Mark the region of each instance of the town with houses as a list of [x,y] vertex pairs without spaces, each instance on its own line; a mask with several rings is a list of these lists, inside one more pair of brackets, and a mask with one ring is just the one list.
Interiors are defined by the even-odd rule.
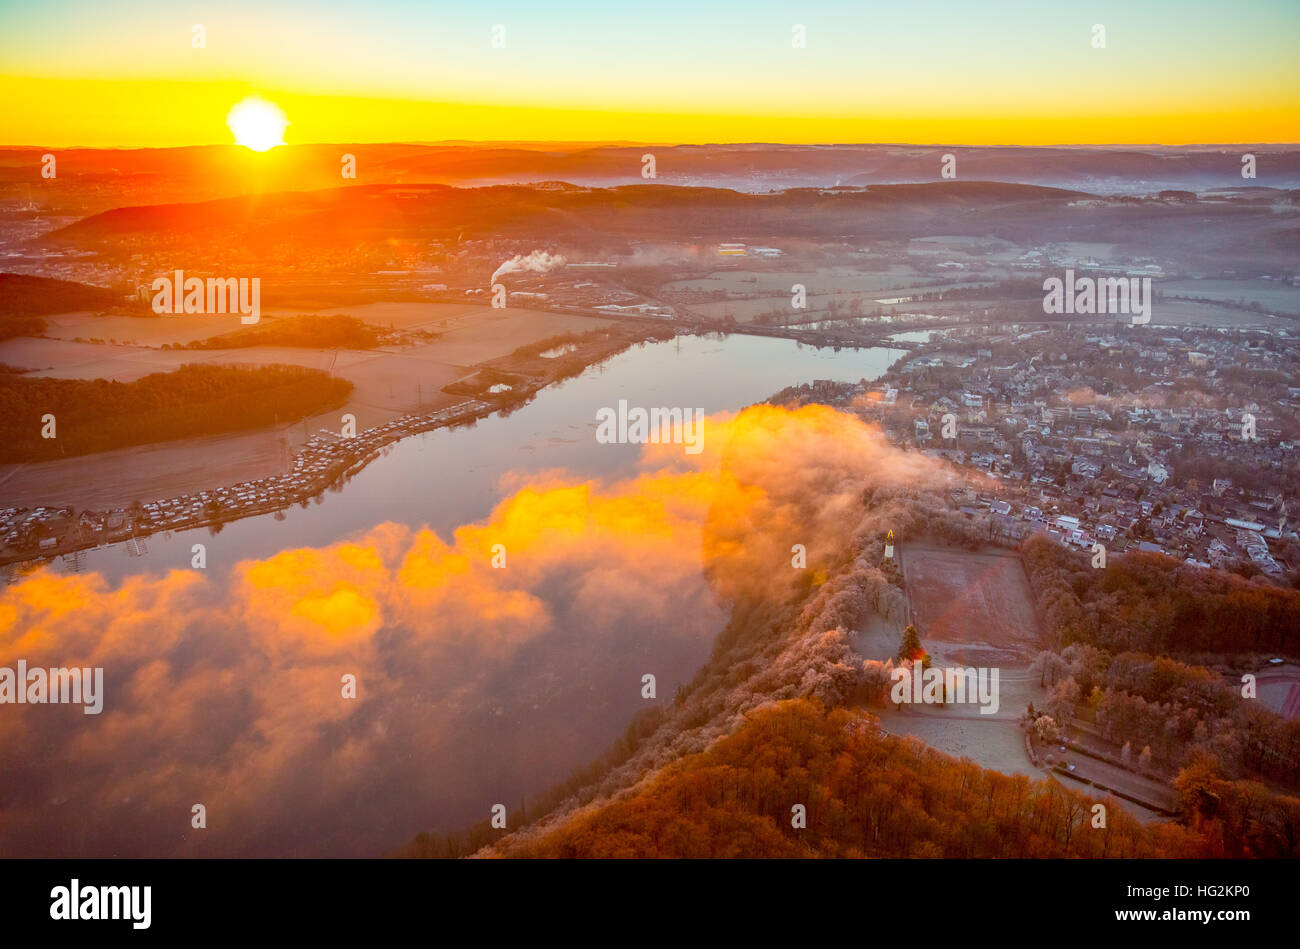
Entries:
[[145,551],[144,538],[156,532],[200,527],[284,509],[295,503],[304,503],[362,468],[385,446],[405,436],[441,427],[467,423],[494,410],[494,405],[473,398],[427,414],[408,414],[349,436],[325,429],[308,439],[295,456],[291,471],[210,490],[144,502],[109,511],[77,511],[67,507],[8,508],[0,510],[0,563],[14,563],[38,557],[46,558],[111,543],[125,543],[128,554]]
[[1109,333],[1097,328],[1064,327],[933,341],[898,361],[885,376],[871,383],[846,384],[822,380],[784,390],[772,402],[833,404],[881,426],[891,441],[946,460],[968,475],[953,492],[953,500],[967,516],[988,518],[992,541],[1014,544],[1038,531],[1088,552],[1158,552],[1198,566],[1223,568],[1282,581],[1300,576],[1300,486],[1295,419],[1300,403],[1295,339],[1254,332],[1191,330]]

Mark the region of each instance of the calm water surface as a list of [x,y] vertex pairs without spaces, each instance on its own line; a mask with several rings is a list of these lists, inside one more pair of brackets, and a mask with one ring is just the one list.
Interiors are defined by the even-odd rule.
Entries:
[[[280,731],[267,733],[267,707],[256,687],[278,688],[299,672],[293,665],[267,667],[242,644],[263,642],[240,631],[194,625],[186,642],[143,660],[165,662],[184,691],[187,667],[228,669],[245,677],[215,691],[196,733],[181,729],[149,746],[116,746],[112,724],[132,712],[127,683],[139,673],[129,664],[107,670],[107,714],[87,724],[82,715],[48,718],[50,759],[12,762],[10,792],[32,819],[23,830],[0,831],[0,851],[62,855],[366,856],[386,852],[422,830],[453,830],[485,817],[488,802],[514,803],[553,784],[609,747],[645,703],[638,691],[642,672],[656,670],[658,699],[665,702],[703,663],[726,616],[709,595],[666,607],[681,614],[674,622],[593,617],[574,607],[583,600],[563,580],[538,592],[551,616],[550,632],[504,653],[475,651],[476,628],[450,630],[467,644],[429,654],[429,643],[386,627],[374,635],[379,657],[368,674],[385,682],[345,720],[321,727],[285,692]],[[397,442],[350,481],[305,507],[229,523],[215,536],[205,528],[150,537],[147,552],[129,557],[123,544],[86,553],[80,571],[99,571],[113,586],[129,575],[189,569],[192,543],[205,543],[209,589],[218,592],[235,564],[292,548],[325,546],[361,534],[383,522],[432,527],[446,541],[456,526],[485,519],[524,473],[563,469],[582,479],[635,474],[639,446],[599,444],[594,438],[596,411],[624,399],[631,405],[737,410],[790,385],[818,379],[853,381],[878,377],[901,352],[884,349],[832,352],[777,339],[733,335],[725,339],[692,337],[634,348],[538,394],[535,400],[507,417],[491,416],[470,427],[429,432]],[[174,766],[177,794],[193,793],[187,783],[213,761],[229,762],[229,788],[206,788],[215,810],[230,815],[223,832],[185,841],[175,832],[176,811],[187,818],[188,798],[167,799],[168,786],[148,808],[108,789]],[[246,751],[266,735],[284,740],[296,759],[270,772],[248,772]],[[106,753],[97,768],[76,774],[56,765],[55,749],[88,738]],[[364,749],[365,767],[340,766],[334,759],[340,747]],[[264,806],[240,811],[239,794],[256,780]],[[161,726],[168,713],[136,708]]]

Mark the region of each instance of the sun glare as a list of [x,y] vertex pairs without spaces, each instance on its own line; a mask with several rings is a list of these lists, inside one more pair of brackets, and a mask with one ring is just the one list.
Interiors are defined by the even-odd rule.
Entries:
[[231,108],[226,121],[235,137],[236,143],[258,152],[264,152],[284,143],[283,136],[285,128],[290,124],[281,109],[273,103],[257,97],[249,97],[239,102]]

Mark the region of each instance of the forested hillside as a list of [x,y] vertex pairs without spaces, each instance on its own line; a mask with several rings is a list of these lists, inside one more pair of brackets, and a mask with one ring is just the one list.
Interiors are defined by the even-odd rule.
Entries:
[[303,315],[266,321],[250,327],[242,327],[237,331],[191,342],[184,349],[213,349],[244,348],[258,346],[279,346],[313,348],[369,349],[379,345],[379,333],[375,327],[355,317],[344,315]]
[[[1197,836],[1175,825],[1143,826],[1109,802],[1105,828],[1093,828],[1093,801],[1050,780],[1008,776],[938,753],[918,740],[882,735],[873,717],[867,712],[824,708],[814,701],[794,700],[755,711],[743,727],[704,752],[671,766],[638,792],[581,814],[548,835],[501,849],[505,857],[957,857],[969,858],[1078,857],[1185,857],[1207,853]],[[806,828],[793,827],[795,805],[806,808]],[[1300,800],[1290,811],[1292,826],[1300,826]]]
[[1159,554],[1133,553],[1111,558],[1105,569],[1092,569],[1088,560],[1041,536],[1027,540],[1024,549],[1026,566],[1045,616],[1063,646],[1080,640],[1114,652],[1129,650],[1170,654],[1275,651],[1300,654],[1300,591],[1245,579],[1229,572],[1189,566]]
[[[353,384],[316,370],[278,365],[258,367],[188,364],[172,372],[151,374],[133,382],[0,376],[0,463],[33,462],[154,442],[234,431],[293,420],[343,404]],[[43,438],[47,415],[54,415],[54,438]]]

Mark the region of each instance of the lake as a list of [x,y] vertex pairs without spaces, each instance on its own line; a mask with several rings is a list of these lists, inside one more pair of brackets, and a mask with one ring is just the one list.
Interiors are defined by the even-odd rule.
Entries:
[[[637,475],[640,446],[597,442],[596,411],[619,404],[733,412],[795,383],[875,379],[900,353],[886,349],[823,351],[783,339],[734,335],[639,345],[550,388],[511,414],[402,439],[345,484],[306,506],[229,523],[215,535],[205,528],[153,536],[131,556],[124,544],[85,553],[76,569],[103,575],[108,586],[50,623],[50,655],[33,658],[105,666],[105,710],[97,716],[25,710],[0,745],[0,810],[16,817],[0,829],[0,851],[15,856],[366,856],[388,852],[423,830],[456,830],[547,788],[607,749],[648,702],[641,685],[647,671],[657,677],[657,702],[664,703],[702,666],[728,614],[701,571],[699,522],[678,517],[668,540],[642,509],[637,493],[589,502],[612,505],[611,527],[510,550],[509,578],[480,566],[457,573],[452,557],[423,575],[397,572],[425,525],[450,544],[455,529],[483,533],[494,511],[531,475],[570,485],[591,478],[605,483]],[[189,831],[191,801],[207,807],[208,828]],[[340,699],[339,682],[355,671],[359,702]],[[206,545],[206,571],[189,567],[195,542]]]

